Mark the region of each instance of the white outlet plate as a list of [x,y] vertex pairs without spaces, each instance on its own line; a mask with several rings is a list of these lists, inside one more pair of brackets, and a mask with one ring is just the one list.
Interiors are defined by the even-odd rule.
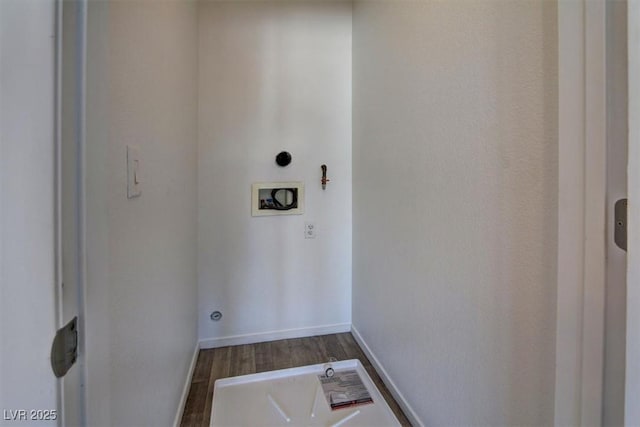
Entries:
[[304,232],[305,234],[305,238],[308,239],[314,239],[316,236],[316,232],[317,232],[316,228],[315,223],[311,222],[305,222]]

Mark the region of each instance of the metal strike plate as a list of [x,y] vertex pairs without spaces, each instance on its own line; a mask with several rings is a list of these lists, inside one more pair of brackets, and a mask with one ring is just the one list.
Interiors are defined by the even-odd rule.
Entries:
[[75,362],[77,358],[77,345],[78,341],[77,326],[77,315],[67,324],[56,332],[56,334],[52,344],[51,353],[51,362],[53,371],[56,377],[63,377],[69,370]]
[[622,249],[626,251],[627,249],[627,198],[618,200],[615,204],[614,211],[615,222],[614,229],[614,240],[617,246]]

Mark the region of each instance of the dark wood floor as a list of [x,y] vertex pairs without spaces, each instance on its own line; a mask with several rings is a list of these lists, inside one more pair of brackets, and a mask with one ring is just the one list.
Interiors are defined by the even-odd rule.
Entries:
[[350,333],[344,333],[312,337],[202,350],[199,353],[181,423],[181,427],[209,427],[214,385],[216,379],[327,362],[331,356],[338,360],[359,359],[402,425],[410,427],[410,423]]

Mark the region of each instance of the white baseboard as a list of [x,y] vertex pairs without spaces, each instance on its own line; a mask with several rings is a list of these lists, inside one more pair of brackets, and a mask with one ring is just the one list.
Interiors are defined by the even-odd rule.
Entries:
[[417,426],[424,427],[424,425],[420,420],[415,412],[408,403],[393,381],[390,378],[387,372],[377,358],[370,348],[366,343],[363,338],[354,326],[352,326],[351,331],[354,338],[370,361],[378,374],[386,386],[413,426]]
[[200,343],[197,341],[194,351],[191,362],[185,382],[175,418],[173,425],[175,427],[179,427],[182,419],[186,402],[191,385],[192,379],[196,364],[200,348]]
[[344,323],[340,324],[336,324],[305,328],[301,328],[250,334],[204,339],[200,340],[200,349],[215,348],[236,345],[250,344],[284,339],[288,339],[338,333],[349,332],[351,329],[351,323]]

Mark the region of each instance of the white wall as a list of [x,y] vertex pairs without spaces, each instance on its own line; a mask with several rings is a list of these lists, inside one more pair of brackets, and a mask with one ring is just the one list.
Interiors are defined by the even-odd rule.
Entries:
[[[55,303],[54,235],[53,213],[54,203],[53,169],[54,165],[54,37],[55,8],[53,1],[2,0],[0,4],[0,275],[0,411],[27,409],[57,409],[56,381],[50,366],[50,345],[56,330]],[[56,422],[4,421],[4,411],[0,425],[56,425]]]
[[354,6],[354,38],[353,245],[353,326],[398,387],[419,421],[427,425],[548,425],[553,423],[555,345],[557,214],[557,52],[556,4],[552,2],[479,1],[475,2],[356,2]]
[[[201,2],[199,9],[199,56],[198,249],[199,295],[198,302],[199,335],[210,347],[227,343],[348,329],[351,317],[351,2],[299,2],[261,1],[257,2]],[[251,183],[262,181],[305,181],[305,214],[300,216],[251,217]],[[293,157],[292,164],[283,169],[276,165],[274,159],[281,150],[290,151]],[[304,240],[304,221],[316,222],[317,238]],[[320,166],[327,163],[330,181],[325,192],[320,187]],[[222,310],[223,320],[213,323],[208,317],[213,310]]]
[[[197,34],[196,3],[191,1],[127,1],[89,3],[89,65],[87,126],[88,138],[88,265],[89,287],[87,291],[88,319],[88,416],[90,425],[114,425],[159,426],[173,424],[197,340],[196,316],[197,272],[196,268]],[[126,199],[126,145],[140,147],[142,194],[138,199]]]

